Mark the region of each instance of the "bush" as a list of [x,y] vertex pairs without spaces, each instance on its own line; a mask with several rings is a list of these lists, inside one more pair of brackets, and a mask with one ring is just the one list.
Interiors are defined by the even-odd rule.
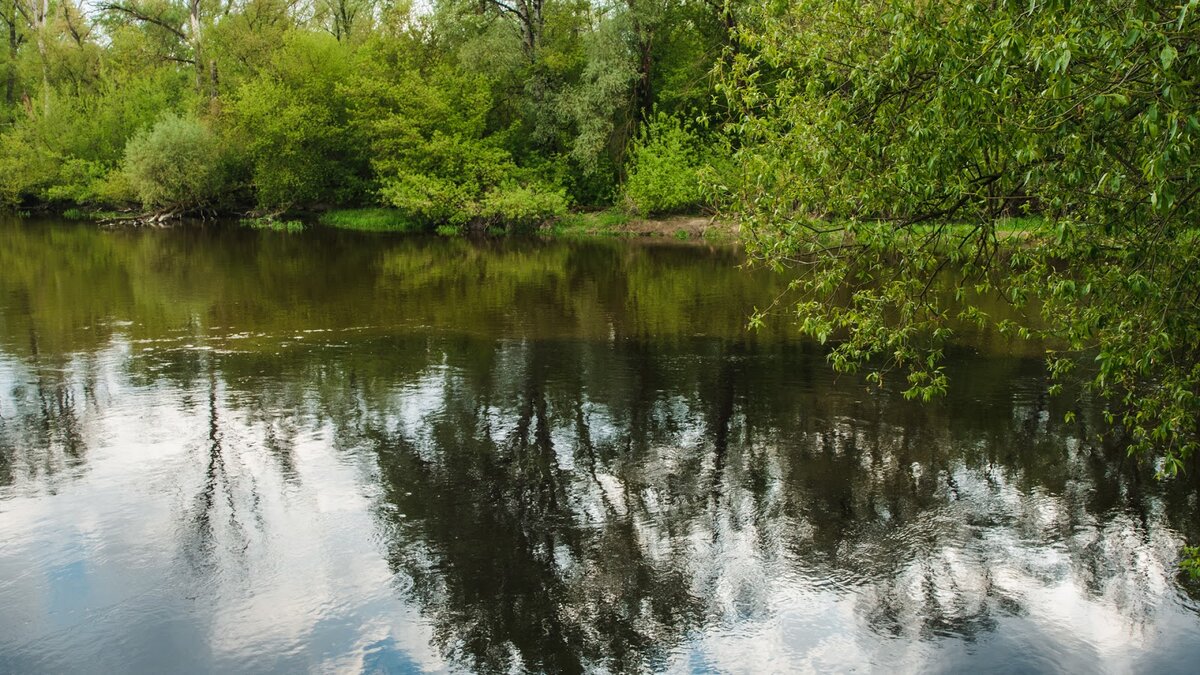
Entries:
[[170,208],[189,209],[211,202],[218,196],[223,186],[223,176],[220,145],[217,138],[196,118],[165,115],[152,129],[136,134],[126,147],[123,168],[128,183],[133,192],[146,208]]
[[355,112],[363,127],[368,128],[372,139],[372,162],[379,184],[378,198],[426,229],[446,226],[458,232],[469,226],[531,227],[566,211],[566,198],[562,190],[546,187],[546,180],[531,168],[519,166],[509,151],[502,146],[499,134],[488,134],[486,111],[492,107],[491,88],[486,78],[437,67],[427,74],[411,68],[393,81],[375,80],[361,84],[363,95]]
[[289,36],[281,47],[273,53],[270,66],[238,88],[229,108],[229,118],[259,203],[262,209],[284,209],[298,205],[340,205],[358,203],[370,192],[368,150],[361,129],[349,123],[348,92],[354,88],[345,86],[355,71],[350,51],[330,35],[296,33]]
[[26,127],[16,126],[0,137],[0,201],[7,207],[17,206],[28,196],[40,195],[49,186],[53,184],[57,176],[59,163],[52,153],[46,149]]
[[705,204],[705,192],[701,175],[707,164],[707,158],[701,153],[699,139],[693,129],[679,118],[658,113],[642,131],[633,146],[628,167],[628,176],[623,189],[625,198],[634,211],[643,215],[677,212],[695,208]]
[[564,191],[525,185],[506,184],[489,191],[481,202],[479,209],[479,217],[490,224],[500,225],[508,229],[532,230],[545,223],[566,214],[568,201]]

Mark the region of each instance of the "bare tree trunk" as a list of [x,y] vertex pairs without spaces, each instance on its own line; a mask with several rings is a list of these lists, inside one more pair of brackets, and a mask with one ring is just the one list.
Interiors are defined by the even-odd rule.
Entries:
[[[633,30],[636,41],[636,49],[638,57],[637,80],[635,84],[634,99],[634,109],[633,120],[637,126],[647,121],[654,102],[654,97],[652,77],[653,67],[653,31],[637,18],[635,13],[633,24]],[[631,12],[635,11],[631,0],[630,5]]]
[[532,63],[536,63],[538,50],[540,46],[544,25],[544,0],[483,0],[494,7],[503,15],[512,16],[517,22],[522,36],[522,48],[528,60]]
[[48,115],[50,110],[50,85],[49,62],[46,28],[49,6],[49,0],[41,0],[40,4],[33,4],[38,0],[30,0],[33,5],[32,17],[32,27],[35,32],[38,52],[41,63],[42,77],[42,93],[43,113]]
[[16,18],[16,0],[13,0],[4,18],[7,24],[8,32],[8,50],[9,60],[5,86],[5,101],[10,108],[15,102],[17,71],[17,61],[20,39],[17,31]]

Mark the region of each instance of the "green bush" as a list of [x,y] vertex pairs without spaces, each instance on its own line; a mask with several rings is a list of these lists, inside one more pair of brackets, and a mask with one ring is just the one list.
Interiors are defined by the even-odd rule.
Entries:
[[360,203],[369,190],[367,183],[369,154],[359,129],[348,121],[346,81],[353,73],[351,53],[331,36],[299,33],[290,36],[274,54],[270,66],[238,88],[229,109],[232,129],[259,206],[265,209],[284,209],[296,205]]
[[490,83],[482,77],[437,67],[426,73],[413,68],[392,79],[373,78],[359,85],[361,99],[355,112],[372,137],[372,162],[379,184],[379,199],[427,229],[446,226],[459,231],[469,226],[532,227],[567,210],[564,191],[548,186],[535,170],[519,166],[498,135],[488,133],[486,111],[493,105]]
[[532,230],[545,223],[566,214],[568,203],[564,191],[525,185],[506,184],[491,190],[486,194],[479,207],[479,217],[490,224],[502,226],[509,230]]
[[659,113],[646,126],[634,143],[628,165],[628,175],[623,188],[625,199],[635,212],[644,215],[678,212],[696,208],[706,203],[702,177],[707,163],[697,135],[692,127],[677,117]]
[[166,208],[189,209],[214,201],[223,186],[223,174],[219,140],[198,119],[170,114],[160,119],[151,129],[135,135],[126,147],[123,169],[131,190],[146,208]]
[[28,196],[41,195],[47,187],[53,184],[57,177],[58,163],[52,152],[48,151],[26,127],[17,126],[0,137],[0,200],[7,206],[17,206]]

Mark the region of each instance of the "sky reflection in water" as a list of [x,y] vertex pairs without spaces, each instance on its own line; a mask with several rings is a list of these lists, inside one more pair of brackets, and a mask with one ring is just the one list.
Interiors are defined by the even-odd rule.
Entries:
[[1198,605],[1174,569],[1179,544],[1199,537],[1194,485],[1162,485],[1086,441],[1100,428],[1094,404],[1084,400],[1078,424],[1060,424],[1069,401],[1050,398],[1041,363],[985,335],[964,342],[951,355],[952,395],[929,407],[830,373],[818,348],[790,340],[784,328],[744,334],[745,315],[778,293],[779,279],[738,269],[732,251],[615,242],[465,242],[309,233],[300,237],[231,230],[107,233],[76,225],[4,224],[0,286],[0,671],[299,671],[340,672],[663,670],[682,672],[886,671],[1188,671],[1200,654]]

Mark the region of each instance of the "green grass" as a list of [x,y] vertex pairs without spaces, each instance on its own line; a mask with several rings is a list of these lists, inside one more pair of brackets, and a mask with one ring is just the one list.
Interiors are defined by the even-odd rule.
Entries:
[[586,236],[603,235],[614,236],[622,234],[621,228],[630,221],[630,216],[622,211],[613,209],[603,211],[570,213],[557,220],[550,228],[550,233],[556,236]]
[[115,211],[88,209],[74,207],[65,210],[61,213],[61,217],[67,220],[82,220],[99,221],[107,219],[119,217],[121,214]]
[[321,215],[318,221],[325,225],[341,229],[377,232],[414,232],[421,229],[419,225],[406,217],[398,210],[386,208],[362,208],[358,209],[341,209],[329,211]]
[[729,229],[721,227],[709,227],[703,231],[701,237],[707,243],[715,245],[729,245],[736,244],[738,240],[737,234]]
[[256,229],[264,229],[292,233],[301,232],[304,228],[303,222],[295,220],[278,220],[271,218],[244,218],[239,222],[244,226]]

